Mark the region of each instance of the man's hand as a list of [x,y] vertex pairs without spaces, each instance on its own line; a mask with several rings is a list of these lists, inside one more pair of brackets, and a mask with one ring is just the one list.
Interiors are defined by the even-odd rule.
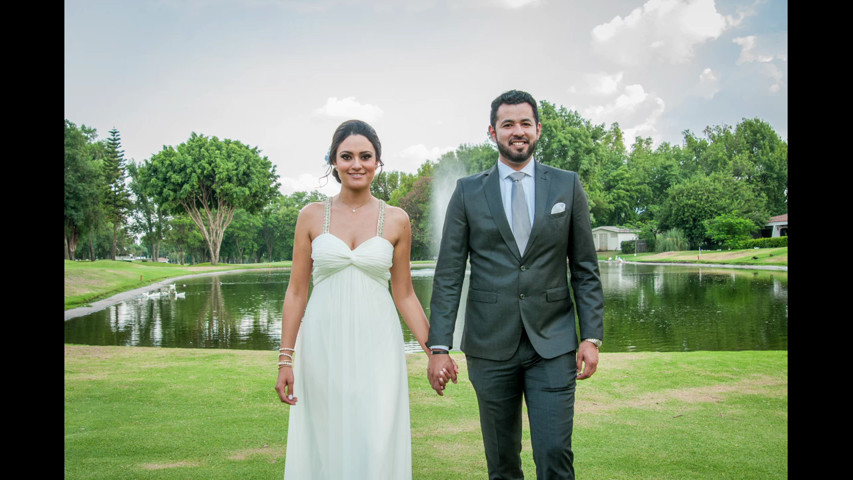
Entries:
[[595,372],[597,368],[599,350],[593,343],[586,341],[581,341],[576,355],[577,369],[577,380],[582,380],[591,377]]
[[449,354],[430,354],[428,366],[428,379],[432,388],[436,391],[437,394],[443,396],[443,392],[448,380],[452,380],[453,383],[457,383],[457,379],[458,367],[456,363]]

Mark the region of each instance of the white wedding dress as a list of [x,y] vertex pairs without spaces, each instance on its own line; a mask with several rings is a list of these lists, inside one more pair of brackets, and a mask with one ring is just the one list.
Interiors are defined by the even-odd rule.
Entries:
[[329,232],[330,202],[327,198],[325,206],[324,231],[312,241],[313,287],[297,338],[294,370],[296,405],[290,406],[284,480],[330,479],[365,480],[390,480],[411,479],[411,440],[406,365],[400,321],[388,287],[393,247],[382,235],[385,203],[381,203],[376,235],[352,250],[340,239]]

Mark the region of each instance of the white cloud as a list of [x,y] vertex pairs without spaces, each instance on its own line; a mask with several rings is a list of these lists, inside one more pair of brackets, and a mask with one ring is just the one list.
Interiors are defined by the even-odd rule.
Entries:
[[436,147],[430,148],[422,144],[418,144],[407,147],[399,153],[393,156],[392,164],[387,161],[383,162],[389,170],[397,170],[409,173],[415,173],[420,166],[427,160],[437,161],[439,157],[445,153],[456,150],[456,146]]
[[536,6],[540,4],[542,0],[466,0],[460,1],[458,0],[453,2],[449,2],[452,8],[466,7],[483,8],[502,8],[514,10],[529,6]]
[[[738,64],[759,62],[760,63],[772,62],[778,56],[770,52],[765,48],[760,47],[758,44],[758,37],[754,35],[749,36],[734,38],[733,42],[741,46],[741,52],[737,62]],[[786,58],[779,55],[779,58],[784,60]]]
[[785,78],[785,70],[787,59],[786,35],[768,37],[752,35],[733,39],[733,42],[741,47],[741,51],[736,63],[740,65],[757,64],[765,76],[769,78],[770,82],[768,89],[771,93],[778,93],[782,88],[782,84]]
[[520,8],[532,4],[538,4],[540,0],[502,0],[502,4],[509,8],[514,9]]
[[607,126],[617,121],[625,134],[625,139],[630,139],[631,144],[636,136],[649,137],[656,137],[658,133],[656,125],[665,110],[665,103],[660,97],[646,92],[644,88],[638,84],[624,86],[619,95],[607,104],[591,106],[578,111],[585,117],[590,118],[593,123],[603,123]]
[[626,17],[616,16],[611,21],[592,28],[592,45],[595,51],[618,64],[629,66],[655,61],[677,64],[686,62],[692,58],[695,48],[706,41],[715,39],[730,26],[729,20],[716,11],[714,0],[649,0],[644,5],[633,10]]
[[324,106],[314,111],[316,114],[347,119],[359,119],[367,122],[371,122],[375,121],[383,115],[382,109],[377,106],[369,104],[362,104],[355,100],[355,97],[347,97],[339,100],[337,97],[329,97]]
[[340,186],[334,178],[330,175],[327,177],[320,177],[309,174],[300,174],[295,177],[288,177],[282,176],[279,180],[281,184],[281,191],[285,194],[291,194],[295,192],[308,192],[316,190],[328,196],[336,195],[340,191]]
[[714,97],[719,90],[719,84],[720,80],[718,74],[709,68],[705,68],[699,76],[699,81],[696,87],[697,94],[708,100]]
[[574,93],[594,95],[610,95],[618,93],[618,89],[623,77],[623,73],[610,74],[605,72],[598,72],[600,73],[583,74],[579,82],[569,88],[569,93]]

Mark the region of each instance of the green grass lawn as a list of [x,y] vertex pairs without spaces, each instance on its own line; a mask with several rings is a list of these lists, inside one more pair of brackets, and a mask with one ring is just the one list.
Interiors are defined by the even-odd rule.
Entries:
[[[221,480],[281,478],[284,469],[288,407],[279,401],[273,388],[276,375],[275,352],[228,350],[65,346],[65,479],[190,479]],[[786,351],[748,352],[603,353],[596,376],[578,383],[573,443],[578,477],[592,479],[787,479],[788,372]],[[408,355],[414,480],[485,479],[485,464],[475,396],[468,380],[464,355],[455,355],[462,371],[458,385],[451,384],[441,398],[428,387],[424,355]],[[527,478],[536,478],[526,425],[522,456]]]
[[289,267],[291,262],[279,262],[259,264],[219,264],[213,267],[209,264],[181,265],[153,262],[100,260],[92,262],[88,261],[73,261],[65,260],[64,266],[65,282],[65,309],[75,308],[119,293],[153,284],[171,278],[194,274],[241,269]]
[[788,247],[733,250],[705,250],[675,251],[655,253],[649,252],[634,254],[623,254],[619,252],[598,252],[599,260],[615,259],[617,255],[623,260],[631,262],[680,263],[694,264],[699,263],[704,263],[726,265],[757,266],[773,266],[788,267]]

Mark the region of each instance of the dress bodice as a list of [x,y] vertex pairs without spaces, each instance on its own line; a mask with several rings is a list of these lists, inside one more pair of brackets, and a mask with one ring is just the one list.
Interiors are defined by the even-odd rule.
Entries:
[[313,282],[315,286],[333,275],[350,267],[357,268],[369,277],[386,286],[389,279],[393,256],[393,247],[389,241],[382,237],[384,222],[385,203],[380,200],[379,215],[376,236],[369,238],[356,247],[352,249],[342,240],[329,232],[331,198],[325,200],[323,233],[312,240]]

